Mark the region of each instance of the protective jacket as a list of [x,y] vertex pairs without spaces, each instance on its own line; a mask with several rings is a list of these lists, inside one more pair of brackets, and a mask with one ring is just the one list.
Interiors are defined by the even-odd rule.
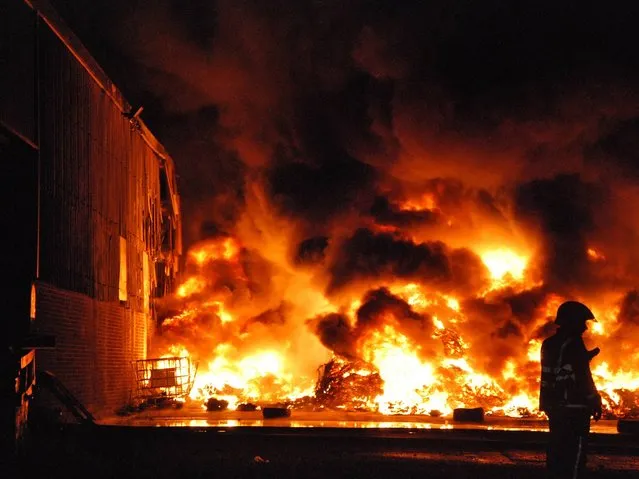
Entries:
[[584,408],[592,408],[600,399],[590,371],[589,362],[592,356],[586,348],[581,336],[567,334],[560,329],[556,334],[548,338],[542,343],[541,358],[540,410],[547,412],[562,406]]

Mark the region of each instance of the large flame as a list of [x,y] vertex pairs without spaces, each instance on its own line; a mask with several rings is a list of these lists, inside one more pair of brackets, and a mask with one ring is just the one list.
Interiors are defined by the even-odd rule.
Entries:
[[[256,300],[249,296],[238,302],[232,293],[246,281],[239,259],[241,247],[237,241],[229,238],[201,244],[191,250],[189,272],[175,293],[180,309],[163,320],[164,337],[169,340],[183,338],[197,349],[189,353],[181,343],[163,347],[172,353],[179,351],[198,360],[201,365],[190,398],[201,402],[211,397],[226,400],[233,409],[244,403],[264,404],[281,403],[299,407],[331,407],[375,410],[385,414],[415,414],[448,415],[454,408],[482,406],[492,414],[515,416],[539,415],[537,404],[539,357],[542,337],[538,333],[538,327],[547,324],[564,298],[555,294],[547,295],[537,314],[534,326],[523,330],[525,349],[509,358],[497,372],[487,367],[494,345],[474,343],[480,335],[466,338],[464,333],[472,330],[472,318],[466,315],[463,298],[412,282],[389,280],[385,294],[408,310],[384,309],[357,339],[354,351],[333,351],[319,344],[308,319],[320,315],[341,314],[351,331],[360,323],[367,299],[354,291],[335,303],[301,276],[302,288],[307,291],[298,304],[291,304],[288,312],[270,310],[265,314],[250,308]],[[539,282],[526,275],[531,255],[501,247],[494,249],[481,249],[477,252],[487,271],[488,285],[477,294],[489,302],[490,296],[514,288],[525,292],[539,287]],[[636,409],[636,392],[639,388],[639,377],[631,366],[639,363],[639,353],[634,353],[625,369],[612,369],[606,360],[594,365],[593,374],[603,395],[608,415],[623,415]],[[604,339],[618,328],[616,317],[619,308],[606,309],[595,304],[593,308],[599,319],[590,333],[590,339]],[[299,284],[289,283],[278,291],[286,299],[300,296]],[[222,270],[229,272],[237,283],[213,288],[212,284],[219,283]],[[304,314],[304,320],[291,327],[284,315]],[[332,360],[332,368],[324,367],[324,379],[320,366]],[[404,318],[406,314],[415,316],[412,324]],[[339,377],[326,378],[328,369]],[[325,388],[320,395],[321,380]]]
[[524,279],[524,274],[527,264],[527,258],[519,255],[512,251],[507,249],[499,249],[485,252],[481,256],[482,260],[488,269],[493,280],[498,281],[502,281],[509,276],[512,280],[521,281]]

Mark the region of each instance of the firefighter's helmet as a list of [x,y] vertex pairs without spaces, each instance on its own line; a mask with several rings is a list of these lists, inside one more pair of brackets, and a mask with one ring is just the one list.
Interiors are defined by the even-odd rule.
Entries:
[[557,311],[555,322],[557,325],[562,326],[579,325],[584,323],[589,320],[596,321],[594,315],[590,309],[581,302],[573,301],[566,301],[560,305]]

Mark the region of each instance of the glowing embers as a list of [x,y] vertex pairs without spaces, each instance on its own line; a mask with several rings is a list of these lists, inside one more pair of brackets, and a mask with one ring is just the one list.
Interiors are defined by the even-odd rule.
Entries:
[[541,415],[538,410],[538,402],[536,397],[522,392],[508,399],[505,405],[494,408],[491,412],[495,415],[500,415],[512,417],[522,417],[539,416]]

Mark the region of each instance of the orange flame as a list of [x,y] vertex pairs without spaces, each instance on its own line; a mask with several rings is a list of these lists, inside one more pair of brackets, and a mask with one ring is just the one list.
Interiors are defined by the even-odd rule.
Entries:
[[434,195],[430,193],[426,193],[419,198],[408,200],[404,202],[400,205],[400,209],[404,211],[416,211],[433,210],[437,208],[436,203]]
[[[457,407],[484,407],[489,414],[516,416],[540,415],[537,406],[541,338],[538,331],[552,321],[558,307],[566,298],[553,294],[546,296],[531,323],[519,325],[524,346],[520,352],[510,352],[498,370],[487,368],[487,360],[476,353],[486,348],[485,336],[469,334],[474,319],[461,297],[427,288],[417,282],[395,282],[387,286],[390,293],[403,300],[412,312],[425,320],[398,321],[391,313],[358,339],[354,353],[363,365],[344,369],[342,379],[357,387],[351,393],[352,403],[386,414],[449,414]],[[312,404],[318,382],[317,368],[334,355],[322,345],[305,322],[285,323],[276,307],[268,306],[268,315],[254,315],[265,307],[251,309],[252,295],[246,292],[238,302],[234,288],[211,289],[215,281],[208,265],[214,262],[228,266],[241,281],[245,281],[239,258],[240,245],[236,240],[228,238],[201,244],[191,250],[189,258],[194,269],[177,288],[176,297],[184,306],[178,313],[164,320],[163,325],[168,332],[193,328],[198,317],[208,318],[209,329],[198,330],[196,340],[208,340],[208,346],[187,350],[178,343],[164,351],[168,355],[194,355],[201,365],[190,397],[202,402],[211,396],[227,400],[231,409],[246,401],[257,404],[284,403],[301,406]],[[332,301],[304,275],[295,272],[294,281],[274,284],[295,315],[305,318],[328,313],[341,314],[350,330],[358,327],[358,315],[364,299],[356,292]],[[628,358],[628,368],[615,367],[613,343],[608,343],[608,351],[603,347],[602,361],[593,360],[593,373],[609,414],[622,415],[639,408],[639,376],[634,366],[639,364],[639,352]],[[503,290],[529,291],[541,285],[528,277],[533,254],[500,247],[481,250],[479,255],[490,276],[489,289],[478,296],[489,298]],[[619,300],[618,296],[612,301],[589,302],[599,322],[592,324],[586,340],[606,340],[618,330]],[[424,196],[423,202],[404,205],[405,209],[435,207],[433,197]],[[367,388],[366,381],[374,381],[375,377],[381,378],[381,389]],[[590,259],[599,261],[604,257],[591,248],[588,252]],[[420,334],[405,332],[399,324],[410,324]],[[344,367],[352,359],[340,357],[338,363]],[[272,278],[280,280],[286,273],[279,272]],[[424,342],[415,340],[421,334]]]

